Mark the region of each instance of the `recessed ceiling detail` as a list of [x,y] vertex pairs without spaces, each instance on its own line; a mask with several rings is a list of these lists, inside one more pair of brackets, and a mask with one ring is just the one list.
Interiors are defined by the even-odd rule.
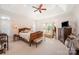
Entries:
[[[10,17],[19,18],[20,20],[21,18],[26,19],[29,18],[29,19],[35,19],[35,20],[46,19],[48,18],[54,17],[65,13],[73,12],[75,8],[76,5],[70,5],[70,4],[43,4],[42,6],[41,4],[2,4],[0,5],[0,14],[1,16],[10,16]],[[41,7],[40,8],[45,8],[46,10],[42,10],[39,12],[39,10],[37,8]],[[35,9],[34,7],[36,7]],[[36,9],[37,11],[35,11]],[[33,6],[35,6],[33,7]],[[34,12],[35,11],[35,12]]]

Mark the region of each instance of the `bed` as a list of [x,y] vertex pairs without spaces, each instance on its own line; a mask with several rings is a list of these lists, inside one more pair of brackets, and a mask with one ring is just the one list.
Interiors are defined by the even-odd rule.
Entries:
[[[38,31],[34,32],[30,29],[32,28],[20,28],[19,30],[18,28],[18,33],[20,40],[24,40],[23,41],[28,43],[30,47],[32,43],[35,43],[36,45],[37,48],[37,43],[41,43],[42,41],[42,39],[41,39],[43,36],[43,32],[42,31]],[[40,38],[40,39],[39,40],[39,38]]]

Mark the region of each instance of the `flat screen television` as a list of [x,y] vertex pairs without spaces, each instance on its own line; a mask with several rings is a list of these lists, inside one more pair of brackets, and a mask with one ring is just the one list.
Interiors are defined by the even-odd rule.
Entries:
[[69,21],[64,21],[66,22],[62,22],[62,27],[69,27]]

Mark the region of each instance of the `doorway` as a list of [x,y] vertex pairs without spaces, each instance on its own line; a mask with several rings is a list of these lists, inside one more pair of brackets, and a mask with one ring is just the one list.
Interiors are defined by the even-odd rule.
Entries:
[[0,26],[1,30],[0,28],[1,33],[5,33],[8,34],[9,37],[11,34],[11,24],[10,20],[6,19],[1,19],[0,22],[1,25]]

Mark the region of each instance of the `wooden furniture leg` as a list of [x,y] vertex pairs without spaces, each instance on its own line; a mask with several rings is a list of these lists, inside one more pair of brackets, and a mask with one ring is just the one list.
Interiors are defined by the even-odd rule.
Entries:
[[[8,36],[7,37],[7,51],[9,48]],[[5,47],[5,46],[4,45],[4,47]]]

